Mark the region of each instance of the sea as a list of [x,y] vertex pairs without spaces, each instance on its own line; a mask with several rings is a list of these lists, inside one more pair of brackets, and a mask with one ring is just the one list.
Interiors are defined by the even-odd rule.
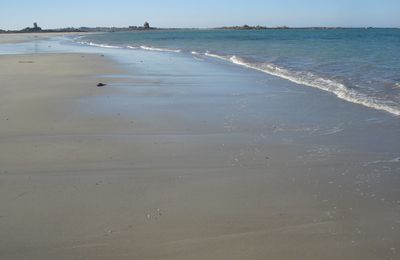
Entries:
[[337,98],[378,110],[382,110],[395,116],[400,116],[400,29],[389,29],[362,28],[358,29],[287,29],[251,30],[164,30],[117,32],[85,35],[73,38],[76,43],[104,48],[110,48],[132,50],[139,49],[154,52],[169,52],[178,55],[187,55],[197,59],[207,58],[206,60],[214,59],[278,77],[297,83],[332,93]]

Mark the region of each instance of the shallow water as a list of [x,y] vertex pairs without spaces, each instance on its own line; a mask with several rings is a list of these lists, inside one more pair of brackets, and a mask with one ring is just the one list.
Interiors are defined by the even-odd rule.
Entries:
[[400,29],[347,29],[327,30],[305,29],[285,30],[239,31],[204,30],[158,31],[153,32],[124,32],[89,35],[76,39],[79,43],[106,48],[117,48],[140,49],[151,51],[179,52],[191,54],[195,59],[206,56],[219,59],[287,79],[291,81],[331,92],[341,99],[388,112],[395,115],[400,115],[400,52]]

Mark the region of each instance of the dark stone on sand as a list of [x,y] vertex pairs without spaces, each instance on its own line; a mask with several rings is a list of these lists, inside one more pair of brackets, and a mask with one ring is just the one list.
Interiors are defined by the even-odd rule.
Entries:
[[103,87],[107,85],[108,84],[103,83],[99,83],[98,82],[97,87]]

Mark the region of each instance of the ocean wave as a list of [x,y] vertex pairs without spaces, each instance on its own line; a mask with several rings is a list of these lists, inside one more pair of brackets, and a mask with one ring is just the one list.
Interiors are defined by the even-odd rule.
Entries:
[[104,44],[99,44],[91,42],[78,42],[81,44],[87,45],[95,47],[108,48],[116,49],[120,49],[123,47],[110,45]]
[[[397,116],[400,116],[400,106],[394,103],[389,102],[376,97],[369,96],[356,90],[347,87],[341,83],[333,80],[320,77],[310,72],[298,71],[291,71],[269,63],[253,63],[245,60],[245,59],[235,56],[223,56],[207,51],[203,55],[232,63],[240,66],[259,71],[288,80],[295,83],[317,88],[331,93],[343,100],[390,113]],[[151,51],[180,53],[182,50],[143,46],[137,47],[128,45],[126,48],[131,49],[140,49]],[[104,44],[99,44],[91,42],[77,42],[79,43],[91,46],[116,49],[120,49],[123,47]],[[191,51],[192,55],[200,56],[199,52]],[[394,85],[399,86],[399,82]]]
[[227,61],[230,61],[230,58],[228,57],[215,54],[211,53],[207,51],[205,54],[206,56],[219,59]]
[[310,72],[294,71],[290,71],[268,63],[251,63],[239,57],[235,56],[228,57],[206,52],[205,55],[211,57],[216,58],[234,63],[234,64],[259,71],[285,79],[295,83],[305,85],[323,90],[331,93],[335,95],[339,98],[349,102],[361,105],[390,113],[397,116],[400,116],[400,107],[394,104],[388,104],[383,100],[374,97],[368,96],[355,90],[350,89],[341,83],[333,80],[320,77]]
[[141,49],[151,51],[167,52],[173,52],[178,53],[182,51],[180,50],[170,49],[164,48],[160,48],[145,46],[140,46]]

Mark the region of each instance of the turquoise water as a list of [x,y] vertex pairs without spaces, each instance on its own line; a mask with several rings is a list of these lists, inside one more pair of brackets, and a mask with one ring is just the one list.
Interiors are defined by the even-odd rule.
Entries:
[[289,30],[240,31],[204,30],[151,31],[143,32],[122,32],[88,35],[74,39],[80,43],[99,47],[110,48],[139,49],[151,51],[175,52],[179,55],[190,55],[197,59],[218,59],[251,69],[274,75],[294,82],[321,89],[332,93],[339,98],[358,104],[388,112],[395,115],[400,115],[400,29],[347,29],[327,30],[305,29],[291,29]]

